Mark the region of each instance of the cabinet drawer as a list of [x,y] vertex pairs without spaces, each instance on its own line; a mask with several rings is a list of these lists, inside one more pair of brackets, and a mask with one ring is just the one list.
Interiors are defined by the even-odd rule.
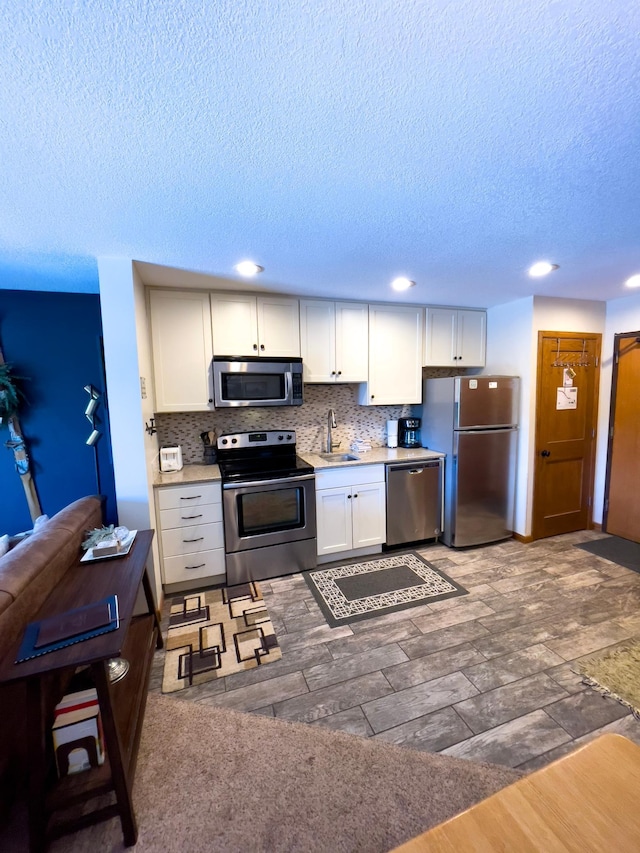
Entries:
[[226,578],[225,556],[223,548],[203,552],[177,556],[165,557],[163,561],[164,584],[182,583],[193,580],[210,579],[212,583],[224,582]]
[[202,524],[166,530],[162,529],[162,548],[164,558],[168,557],[212,550],[218,548],[223,548],[224,544],[223,526],[221,522],[210,524]]
[[221,522],[222,520],[222,503],[214,504],[187,506],[174,509],[165,509],[160,512],[160,524],[163,532],[170,529]]
[[385,472],[383,463],[373,465],[365,465],[347,466],[343,468],[316,471],[316,490],[331,488],[336,488],[385,481]]
[[204,482],[185,486],[178,486],[164,487],[157,489],[158,506],[160,510],[199,506],[206,504],[222,503],[221,486],[220,482]]

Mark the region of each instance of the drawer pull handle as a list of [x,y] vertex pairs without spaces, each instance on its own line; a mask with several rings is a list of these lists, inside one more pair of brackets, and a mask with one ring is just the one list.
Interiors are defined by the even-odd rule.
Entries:
[[185,569],[188,570],[198,569],[205,566],[206,564],[204,563],[202,564],[201,564],[193,566],[185,566]]
[[198,538],[183,540],[183,543],[189,543],[194,542],[201,541],[205,538],[204,537],[200,537]]
[[180,500],[190,500],[197,499],[203,497],[200,495],[194,495],[196,496],[180,497]]
[[196,514],[198,515],[186,516],[188,517],[181,516],[181,519],[184,520],[190,520],[202,517],[202,514]]

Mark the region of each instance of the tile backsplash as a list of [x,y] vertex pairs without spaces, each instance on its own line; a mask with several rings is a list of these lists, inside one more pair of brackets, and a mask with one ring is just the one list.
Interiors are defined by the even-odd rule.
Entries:
[[[297,447],[300,452],[324,451],[327,439],[327,418],[329,407],[335,410],[337,426],[333,431],[334,442],[340,442],[340,449],[347,450],[354,439],[367,439],[374,446],[383,446],[386,442],[386,420],[420,415],[420,406],[362,406],[358,404],[358,384],[304,384],[304,405],[297,407],[266,407],[222,409],[213,412],[157,413],[155,419],[159,445],[181,444],[184,463],[200,463],[203,458],[203,445],[199,433],[215,430],[217,436],[230,432],[292,429],[296,431]],[[424,370],[424,377],[461,374],[464,370],[436,369]]]

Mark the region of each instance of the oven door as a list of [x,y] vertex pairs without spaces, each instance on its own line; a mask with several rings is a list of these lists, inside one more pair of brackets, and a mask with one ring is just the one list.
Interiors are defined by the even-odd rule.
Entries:
[[315,474],[309,474],[295,477],[239,483],[228,483],[223,485],[223,509],[226,553],[230,553],[316,538],[315,486]]

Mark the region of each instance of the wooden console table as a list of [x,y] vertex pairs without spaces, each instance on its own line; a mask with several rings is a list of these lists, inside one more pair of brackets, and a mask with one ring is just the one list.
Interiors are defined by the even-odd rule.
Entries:
[[[132,789],[154,648],[162,648],[160,625],[146,566],[154,530],[140,530],[127,556],[92,563],[78,563],[69,569],[32,621],[88,604],[115,593],[118,597],[120,627],[116,630],[18,664],[14,663],[20,643],[10,650],[0,665],[0,682],[25,681],[27,693],[27,734],[29,785],[29,836],[31,853],[40,853],[51,839],[99,821],[119,815],[125,846],[132,846],[137,840],[137,827],[132,801]],[[95,682],[103,721],[106,755],[103,766],[58,779],[55,772],[50,731],[54,706],[60,697],[59,692],[77,668],[89,666]],[[64,815],[69,808],[110,792],[116,801],[80,815]],[[130,664],[129,673],[120,681],[112,684],[109,679],[108,660],[123,656]],[[141,583],[149,612],[139,616],[132,615]],[[59,685],[52,695],[52,684]]]
[[605,734],[541,769],[528,775],[467,810],[396,848],[392,853],[446,853],[469,851],[476,853],[512,853],[602,853],[607,850],[628,853],[640,850],[640,810],[637,805],[640,786],[640,746],[617,734]]

